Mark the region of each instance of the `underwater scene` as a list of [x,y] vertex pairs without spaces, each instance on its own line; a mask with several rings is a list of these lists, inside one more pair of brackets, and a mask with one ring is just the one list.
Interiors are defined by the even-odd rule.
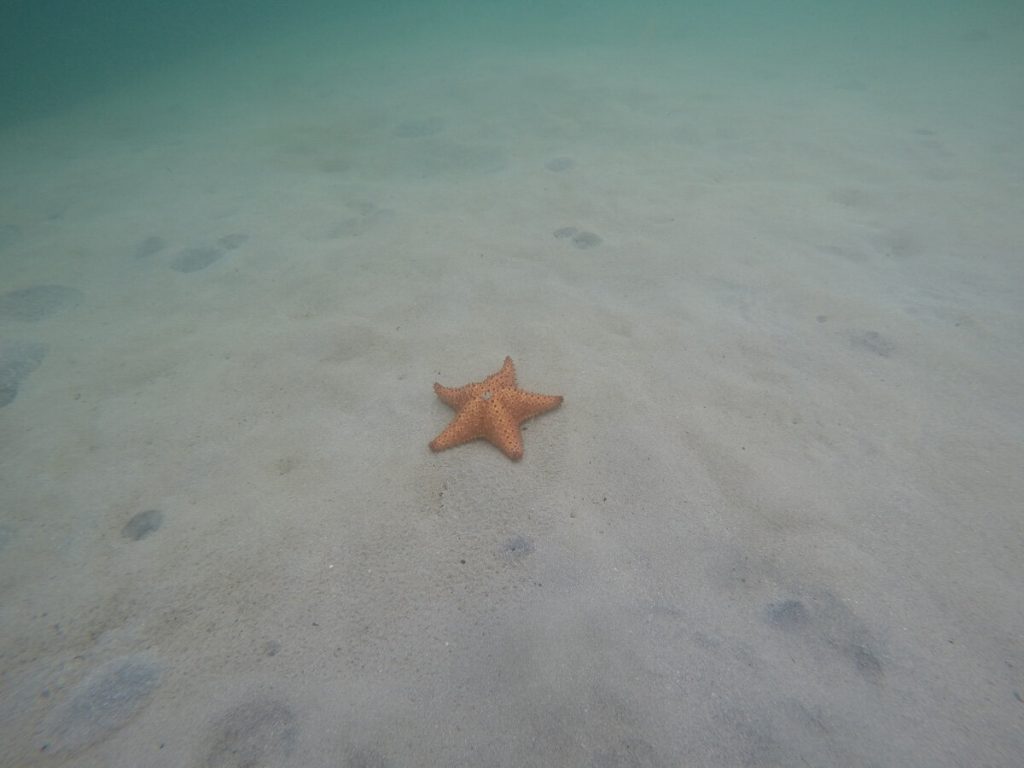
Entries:
[[0,768],[641,768],[1021,766],[1024,732],[1024,3],[992,0],[676,0],[435,0],[372,2],[12,0],[0,7]]

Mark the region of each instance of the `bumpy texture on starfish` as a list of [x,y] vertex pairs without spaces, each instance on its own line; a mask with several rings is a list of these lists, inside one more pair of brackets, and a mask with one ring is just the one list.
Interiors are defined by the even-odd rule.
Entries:
[[434,390],[442,401],[458,412],[442,433],[429,444],[432,451],[441,451],[480,438],[488,440],[512,460],[519,460],[523,454],[523,445],[519,425],[528,419],[557,407],[562,403],[563,397],[530,393],[517,388],[513,361],[507,356],[501,370],[482,381],[457,388],[447,388],[435,382]]

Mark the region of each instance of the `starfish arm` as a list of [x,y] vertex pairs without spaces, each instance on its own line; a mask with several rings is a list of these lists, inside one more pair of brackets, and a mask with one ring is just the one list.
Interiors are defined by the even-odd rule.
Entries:
[[506,356],[502,368],[496,373],[488,377],[483,383],[488,389],[496,390],[516,387],[516,375],[513,361],[510,356]]
[[460,410],[448,425],[429,445],[431,450],[437,452],[465,443],[484,436],[484,413],[485,403],[479,401],[468,404],[464,409]]
[[521,459],[524,451],[521,433],[518,422],[505,406],[499,402],[495,402],[491,409],[488,417],[484,421],[485,432],[484,437],[503,452],[507,457],[514,461]]
[[457,388],[445,387],[438,383],[434,383],[434,390],[438,397],[447,405],[457,410],[474,397],[474,387],[479,385],[472,384]]
[[517,390],[510,390],[499,393],[499,400],[517,424],[558,407],[564,401],[562,396],[545,395]]

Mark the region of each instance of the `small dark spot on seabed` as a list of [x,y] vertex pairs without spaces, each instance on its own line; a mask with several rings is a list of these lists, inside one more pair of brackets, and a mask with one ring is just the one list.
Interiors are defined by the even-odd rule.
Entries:
[[581,231],[572,238],[573,244],[582,249],[593,247],[602,243],[602,238],[594,233],[587,231]]
[[243,233],[233,233],[222,236],[218,240],[218,245],[228,250],[233,250],[238,248],[247,242],[249,238],[247,234]]
[[238,704],[212,722],[207,733],[207,747],[205,760],[198,764],[208,768],[242,768],[246,766],[273,766],[291,764],[290,757],[298,743],[301,729],[296,715],[286,703],[273,699],[257,699]]
[[122,529],[121,533],[123,537],[135,541],[139,541],[159,529],[163,521],[163,513],[158,510],[152,509],[135,514],[125,525]]
[[218,248],[205,246],[188,248],[182,251],[172,260],[170,265],[173,270],[182,273],[189,273],[199,271],[208,267],[223,257],[224,251]]
[[870,681],[877,682],[883,675],[882,664],[872,651],[863,645],[855,644],[849,649],[857,670],[861,674]]
[[572,158],[563,156],[561,157],[556,157],[549,160],[545,163],[545,168],[550,171],[555,172],[563,172],[571,169],[575,166],[575,162]]
[[134,258],[141,259],[153,255],[162,250],[165,246],[164,240],[158,236],[154,235],[146,238],[137,244],[134,254]]
[[520,559],[525,557],[533,551],[533,546],[529,539],[521,535],[515,535],[504,542],[502,549],[505,554],[514,559]]
[[850,335],[850,341],[856,346],[874,353],[883,357],[890,357],[896,348],[896,345],[891,341],[877,332],[872,330],[868,330],[861,332],[856,332]]
[[792,629],[806,624],[809,618],[807,610],[801,601],[791,599],[768,604],[765,613],[765,618],[768,624],[783,629]]
[[21,382],[40,365],[46,354],[46,346],[38,342],[6,341],[0,340],[0,407],[10,404],[17,395]]
[[281,645],[278,641],[270,640],[263,644],[263,652],[265,656],[272,657],[277,655],[281,649]]
[[575,246],[581,249],[593,247],[602,243],[602,238],[593,232],[585,231],[580,231],[575,227],[569,226],[556,229],[553,234],[556,239],[570,239]]
[[75,306],[81,301],[83,294],[78,289],[57,285],[35,285],[0,294],[0,320],[14,320],[24,322],[37,322],[47,318],[62,310],[69,309]]

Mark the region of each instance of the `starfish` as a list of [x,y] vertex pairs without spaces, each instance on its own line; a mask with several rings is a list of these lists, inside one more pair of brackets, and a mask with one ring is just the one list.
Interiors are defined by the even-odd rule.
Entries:
[[457,388],[447,388],[435,382],[434,390],[442,401],[457,411],[456,415],[446,428],[430,443],[431,450],[438,452],[480,438],[488,440],[512,460],[518,460],[524,455],[520,424],[528,419],[557,407],[562,403],[563,397],[531,393],[517,388],[514,365],[511,357],[506,357],[500,370],[482,381]]

